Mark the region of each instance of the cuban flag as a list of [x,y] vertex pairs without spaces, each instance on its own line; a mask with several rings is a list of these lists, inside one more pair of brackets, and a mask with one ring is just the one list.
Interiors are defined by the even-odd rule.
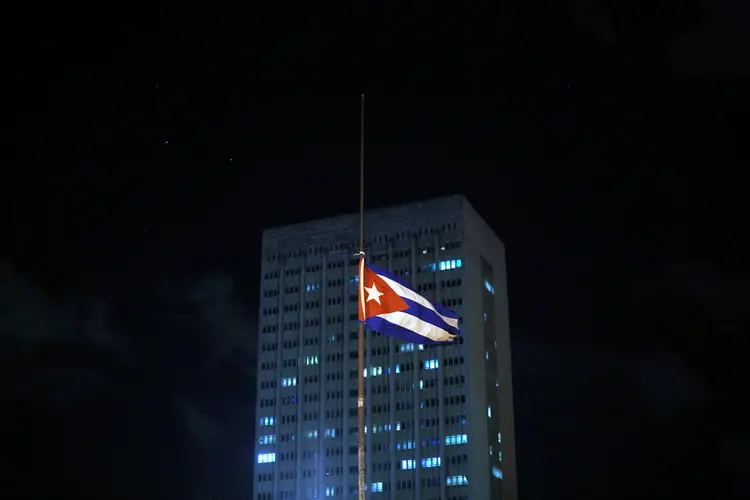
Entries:
[[366,265],[362,256],[359,265],[359,319],[369,329],[416,344],[430,344],[450,342],[459,334],[458,318],[455,312],[441,305],[433,304],[424,297],[413,290],[411,286],[387,271]]

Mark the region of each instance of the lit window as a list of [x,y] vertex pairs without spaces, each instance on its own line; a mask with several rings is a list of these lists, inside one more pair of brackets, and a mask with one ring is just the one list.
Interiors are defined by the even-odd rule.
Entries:
[[319,359],[317,355],[313,356],[306,356],[305,359],[305,365],[316,365],[319,363]]
[[445,436],[445,446],[464,444],[468,443],[467,442],[467,434],[460,434],[456,435]]
[[261,426],[273,426],[274,424],[274,417],[262,417],[264,418],[260,418],[259,422]]
[[396,374],[400,373],[400,365],[396,365],[395,370]]
[[490,293],[494,295],[495,293],[495,289],[493,285],[487,280],[484,280],[484,285],[485,289],[489,291]]
[[467,485],[468,481],[465,475],[455,475],[446,478],[446,486],[456,486]]
[[258,464],[272,463],[276,461],[276,454],[274,453],[262,453],[258,455]]
[[492,469],[492,473],[493,477],[500,479],[503,479],[503,474],[502,470],[498,467],[497,466],[493,466]]
[[297,381],[296,377],[290,377],[288,378],[282,378],[281,385],[283,387],[291,387],[296,386],[297,382]]
[[489,405],[488,404],[487,411],[488,418],[491,418],[492,414],[491,406]]
[[317,439],[318,437],[318,433],[317,428],[316,430],[312,430],[307,432],[305,436],[309,439]]
[[413,459],[410,459],[406,460],[402,460],[401,463],[401,469],[403,470],[407,470],[414,469],[416,466],[416,461]]
[[438,467],[441,465],[441,461],[440,457],[432,457],[430,458],[422,458],[421,463],[423,468],[429,468]]
[[422,268],[423,271],[432,271],[432,272],[436,271],[437,267],[436,263],[428,263],[430,264],[423,265]]
[[383,483],[381,482],[375,482],[371,484],[371,491],[374,492],[382,492],[383,490]]
[[424,363],[424,369],[426,370],[430,370],[435,369],[439,367],[439,360],[425,360]]
[[441,271],[450,270],[462,267],[462,259],[456,259],[454,260],[450,260],[440,261],[437,266]]
[[401,442],[397,443],[397,450],[410,450],[414,448],[414,441],[410,440],[408,440]]

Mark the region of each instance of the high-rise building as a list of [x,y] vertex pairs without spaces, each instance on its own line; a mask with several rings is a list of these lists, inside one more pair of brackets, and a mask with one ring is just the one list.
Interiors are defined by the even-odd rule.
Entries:
[[[516,500],[516,480],[512,383],[504,246],[464,197],[455,196],[365,212],[365,244],[368,263],[387,269],[407,281],[430,300],[444,304],[459,313],[462,336],[451,345],[429,346],[410,344],[373,332],[366,332],[366,475],[368,498],[444,500]],[[296,500],[328,497],[357,498],[357,275],[359,223],[356,213],[264,231],[260,305],[257,424],[254,488],[257,500]]]

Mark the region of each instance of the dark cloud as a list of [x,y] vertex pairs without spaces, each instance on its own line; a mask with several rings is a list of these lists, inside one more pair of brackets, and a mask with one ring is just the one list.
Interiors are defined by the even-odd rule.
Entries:
[[183,402],[178,403],[183,421],[184,429],[190,437],[192,442],[204,452],[215,448],[220,435],[219,427],[214,420],[199,410],[194,402]]
[[607,47],[633,48],[641,46],[652,53],[665,50],[670,64],[679,75],[719,75],[746,74],[749,70],[750,58],[746,57],[750,49],[750,39],[746,27],[750,19],[750,4],[737,0],[692,0],[682,3],[678,10],[669,2],[639,2],[612,0],[574,0],[570,3],[572,14],[580,27],[588,32],[600,43]]
[[33,346],[48,343],[60,343],[91,346],[111,352],[119,357],[125,357],[128,351],[126,339],[113,328],[109,320],[109,312],[106,304],[103,300],[94,298],[76,300],[65,302],[52,300],[37,286],[17,274],[9,264],[0,262],[0,302],[3,314],[0,318],[0,339],[6,344],[15,342],[27,346]]
[[[238,364],[249,368],[257,350],[257,337],[254,333],[257,328],[255,316],[242,301],[232,279],[225,275],[216,274],[185,282],[181,285],[168,284],[161,286],[161,296],[173,306],[173,316],[179,317],[183,320],[198,321],[208,347],[205,351],[204,361],[211,364]],[[254,374],[254,370],[248,370],[247,375]]]
[[163,301],[165,321],[162,329],[171,337],[163,348],[174,349],[175,345],[182,344],[181,353],[189,351],[196,354],[174,363],[181,355],[170,357],[176,375],[170,387],[179,415],[182,432],[191,451],[187,459],[190,468],[196,472],[191,477],[193,494],[200,498],[242,498],[251,488],[252,477],[247,472],[253,468],[255,394],[256,320],[245,304],[232,279],[224,275],[216,274],[162,285],[159,293]]
[[[546,393],[554,393],[555,400],[586,391],[595,400],[629,407],[650,408],[657,413],[678,411],[691,402],[706,397],[706,390],[698,380],[688,372],[684,363],[674,356],[664,355],[657,356],[604,352],[582,347],[569,347],[557,345],[547,341],[520,338],[513,346],[513,358],[520,361],[514,364],[514,375],[522,378],[524,384]],[[661,407],[651,406],[657,400]]]
[[748,315],[747,305],[750,301],[750,281],[737,270],[728,271],[719,267],[713,262],[706,260],[689,260],[674,266],[671,273],[672,281],[675,288],[693,298],[715,318],[723,320],[715,325],[723,333],[743,333],[747,330],[741,325],[747,321]]
[[627,366],[627,372],[638,388],[639,399],[644,408],[652,412],[656,416],[665,417],[672,416],[694,403],[703,402],[709,398],[708,388],[696,377],[689,373],[685,362],[675,356],[662,355],[664,356],[649,356],[637,357],[630,360]]
[[704,400],[706,391],[677,358],[666,356],[625,355],[579,347],[562,346],[515,335],[513,349],[514,368],[515,413],[520,484],[524,487],[523,495],[533,498],[562,499],[578,494],[588,497],[604,497],[611,493],[611,484],[622,480],[624,491],[636,491],[638,483],[655,480],[648,474],[642,474],[637,478],[629,478],[633,460],[638,460],[639,466],[655,468],[662,467],[652,456],[638,457],[645,449],[650,452],[657,446],[670,447],[672,442],[657,429],[671,418],[690,411],[691,406]]
[[705,22],[698,28],[676,38],[668,44],[668,50],[674,66],[679,72],[692,75],[717,74],[721,75],[734,74],[746,74],[749,69],[750,38],[747,31],[747,26],[750,21],[750,3],[732,0],[715,0],[706,4]]
[[38,286],[22,277],[7,263],[0,263],[0,346],[3,359],[3,370],[7,376],[3,389],[18,396],[36,398],[49,401],[63,401],[82,397],[103,388],[115,368],[132,361],[126,338],[112,326],[106,303],[100,299],[86,299],[58,301],[47,296]]

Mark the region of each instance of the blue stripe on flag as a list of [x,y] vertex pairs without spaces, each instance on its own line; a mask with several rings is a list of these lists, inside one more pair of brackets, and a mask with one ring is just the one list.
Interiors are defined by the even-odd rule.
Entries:
[[433,304],[433,305],[437,311],[439,313],[444,316],[455,319],[458,319],[458,315],[456,312],[449,308],[440,304]]
[[420,344],[439,344],[452,343],[450,342],[437,342],[417,334],[412,331],[390,322],[380,317],[375,316],[367,319],[365,322],[365,326],[370,329],[399,339],[409,343]]
[[[421,305],[407,298],[402,298],[410,307],[409,309],[402,311],[402,312],[416,317],[425,322],[445,330],[454,335],[458,335],[460,333],[458,328],[455,328],[449,325],[432,310]],[[454,313],[446,316],[453,317],[457,317]]]

